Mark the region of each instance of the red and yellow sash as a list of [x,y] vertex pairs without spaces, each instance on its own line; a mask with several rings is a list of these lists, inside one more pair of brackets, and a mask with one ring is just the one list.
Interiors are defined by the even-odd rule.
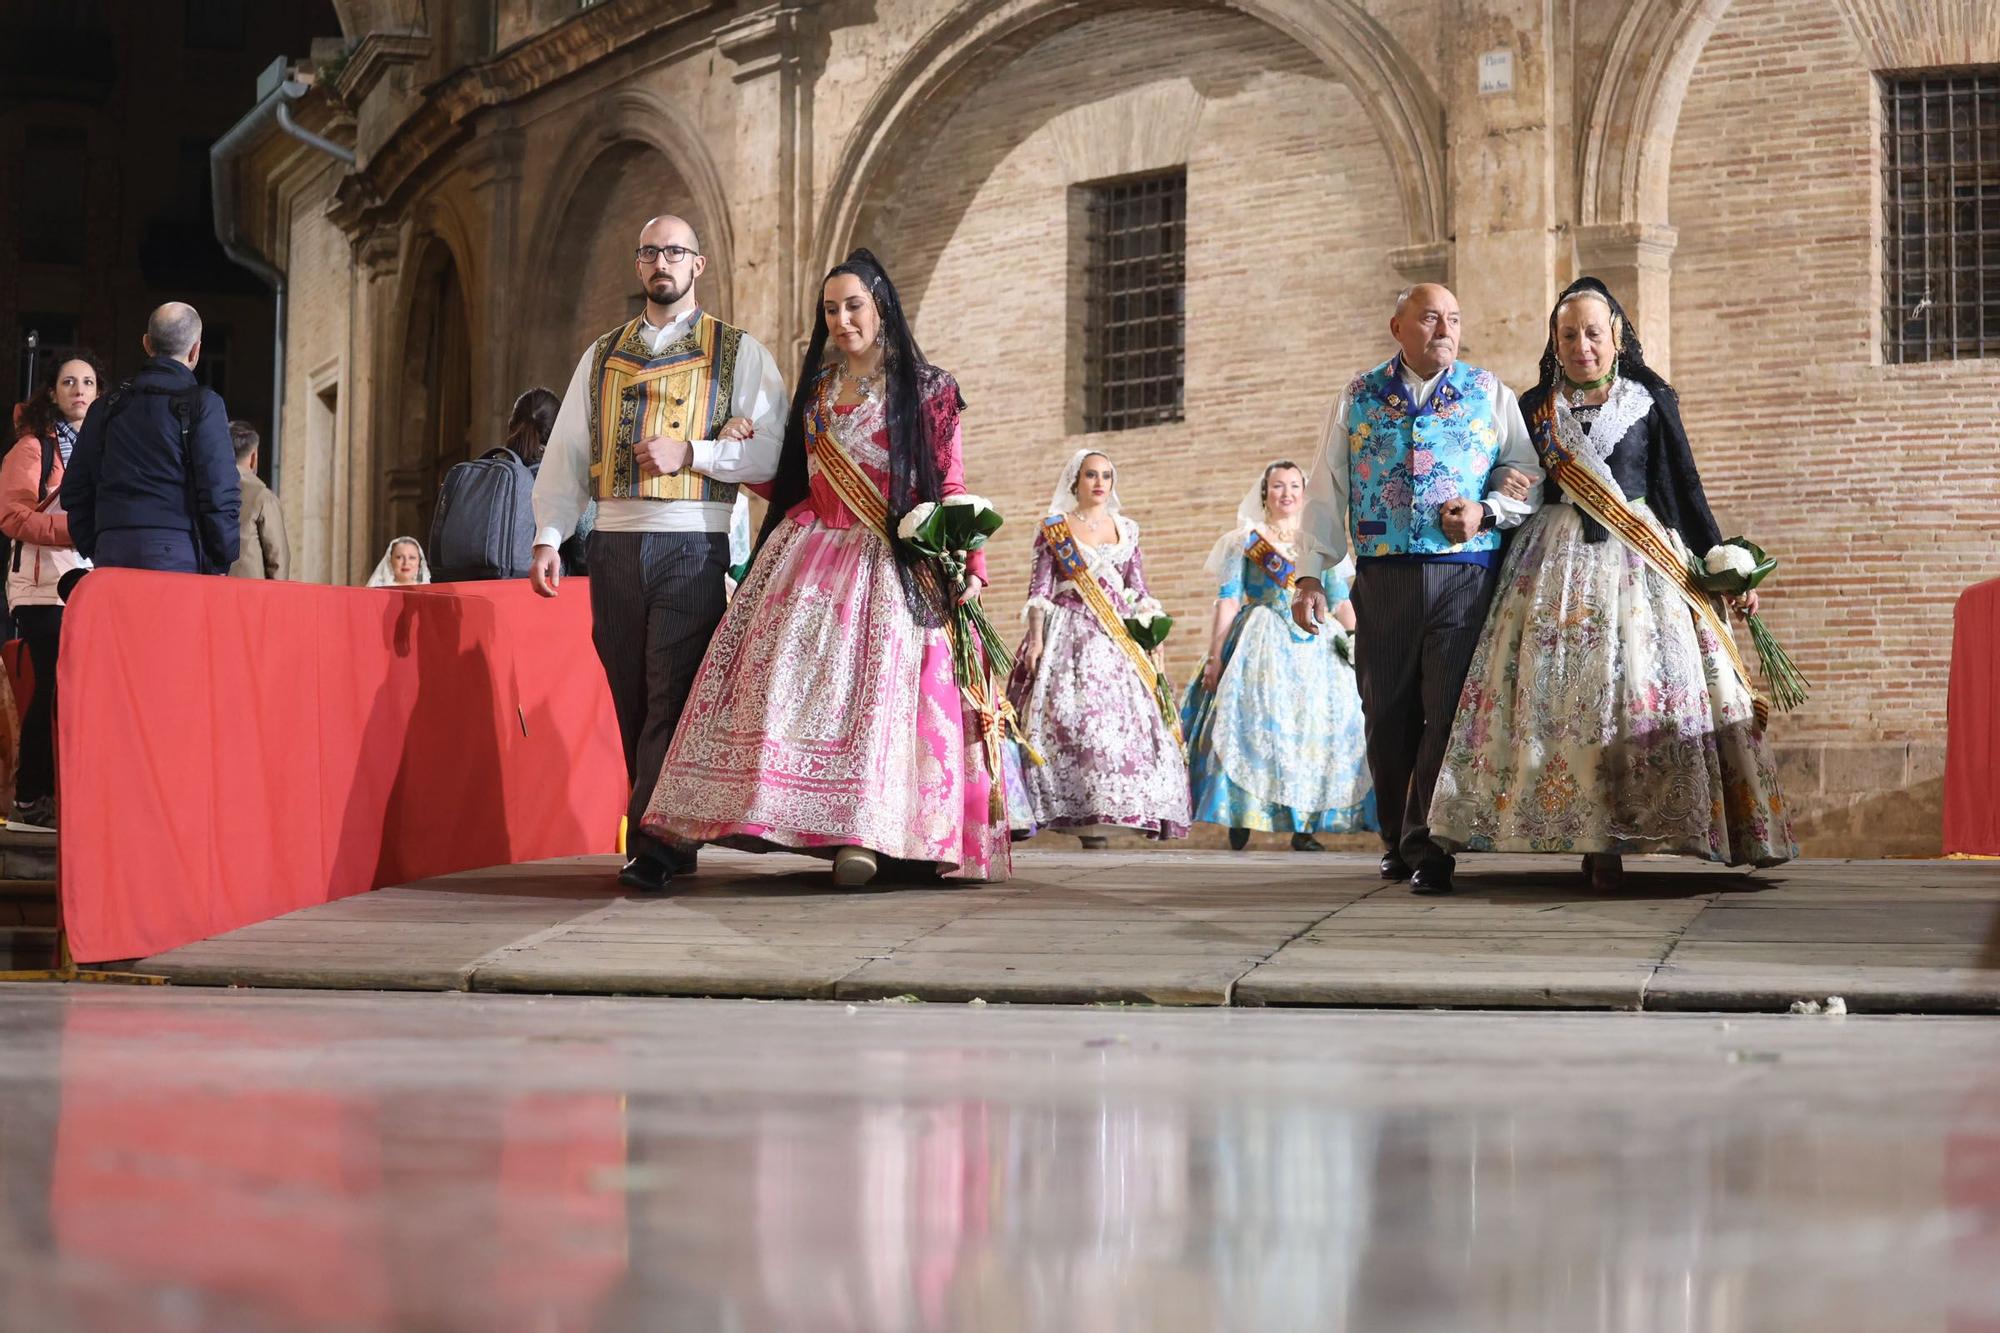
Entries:
[[[864,470],[839,443],[829,428],[827,396],[833,380],[830,376],[821,391],[816,410],[807,417],[808,442],[821,471],[844,506],[864,524],[874,529],[893,545],[896,539],[890,523],[886,497]],[[990,792],[989,815],[1004,819],[1005,804],[1004,771],[1001,743],[1009,731],[1020,731],[1010,702],[993,690],[990,681],[982,676],[961,689],[967,707],[974,715],[989,768]],[[956,617],[946,616],[946,632],[956,633]]]
[[1656,527],[1644,521],[1602,477],[1581,462],[1562,444],[1555,429],[1555,403],[1553,394],[1537,415],[1536,425],[1546,468],[1573,502],[1665,578],[1722,645],[1749,695],[1760,726],[1769,719],[1770,702],[1754,683],[1734,637],[1714,598],[1694,583],[1687,561]]
[[[1078,592],[1079,597],[1131,664],[1150,694],[1163,698],[1162,674],[1150,655],[1127,631],[1123,617],[1090,570],[1064,515],[1052,513],[1043,519],[1043,536],[1051,552],[1056,572]],[[1168,706],[1162,710],[1176,742],[1182,741],[1177,717]]]
[[823,383],[814,408],[808,415],[807,432],[814,458],[843,505],[859,520],[894,542],[886,497],[864,470],[838,442],[831,429],[828,397],[834,377],[828,375]]

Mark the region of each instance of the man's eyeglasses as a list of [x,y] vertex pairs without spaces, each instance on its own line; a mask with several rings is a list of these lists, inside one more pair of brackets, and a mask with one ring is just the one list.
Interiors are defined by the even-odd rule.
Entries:
[[662,246],[650,245],[642,245],[635,250],[635,257],[641,264],[654,265],[663,257],[671,264],[678,264],[691,257],[699,255],[699,251],[677,245]]

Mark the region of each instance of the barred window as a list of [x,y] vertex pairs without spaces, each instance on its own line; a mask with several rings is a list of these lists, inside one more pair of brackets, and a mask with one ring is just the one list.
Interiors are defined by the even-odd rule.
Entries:
[[1891,364],[2000,355],[2000,66],[1883,74],[1884,355]]
[[1181,171],[1087,185],[1088,233],[1084,375],[1085,429],[1092,431],[1118,430],[1180,420],[1184,417],[1186,173]]

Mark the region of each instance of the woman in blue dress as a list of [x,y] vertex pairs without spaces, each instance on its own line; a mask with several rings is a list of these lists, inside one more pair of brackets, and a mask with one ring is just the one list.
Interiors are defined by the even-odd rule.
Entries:
[[1293,851],[1323,851],[1313,833],[1375,830],[1375,800],[1366,764],[1362,710],[1353,665],[1353,613],[1347,598],[1348,566],[1328,574],[1340,633],[1308,636],[1294,626],[1290,613],[1295,553],[1306,480],[1297,464],[1281,460],[1267,466],[1238,511],[1239,526],[1220,540],[1207,564],[1220,583],[1207,659],[1184,697],[1182,717],[1188,744],[1194,820],[1229,827],[1231,848],[1242,850],[1252,830],[1290,833]]

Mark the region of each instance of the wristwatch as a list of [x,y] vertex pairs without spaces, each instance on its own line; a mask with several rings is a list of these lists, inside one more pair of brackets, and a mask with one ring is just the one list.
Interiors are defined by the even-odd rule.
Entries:
[[1497,525],[1497,515],[1491,506],[1482,505],[1482,517],[1477,529],[1482,532],[1495,529]]

